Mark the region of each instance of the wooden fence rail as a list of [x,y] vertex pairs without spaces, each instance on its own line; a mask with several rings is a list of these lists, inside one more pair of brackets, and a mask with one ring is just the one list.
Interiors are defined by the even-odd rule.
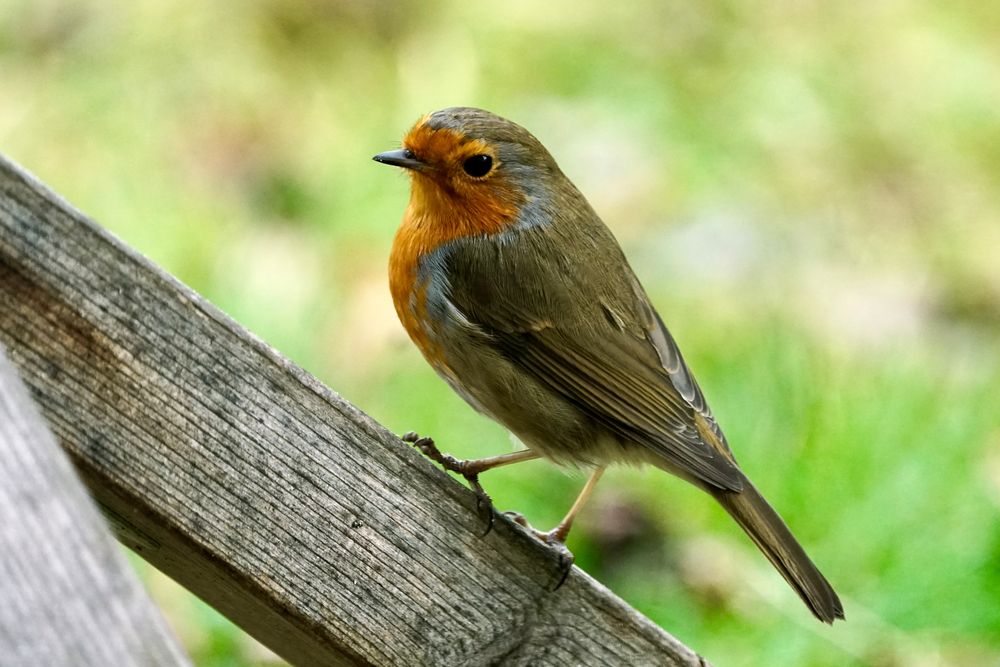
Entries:
[[38,412],[10,362],[0,348],[0,663],[8,667],[103,667],[109,665],[125,667],[170,667],[190,664],[116,545],[98,510]]
[[473,495],[386,430],[177,281],[84,216],[14,164],[0,157],[0,338],[48,422],[123,543],[201,597],[290,662],[305,665],[702,665],[699,657],[578,569],[554,592],[559,566],[549,551],[502,517],[484,538]]

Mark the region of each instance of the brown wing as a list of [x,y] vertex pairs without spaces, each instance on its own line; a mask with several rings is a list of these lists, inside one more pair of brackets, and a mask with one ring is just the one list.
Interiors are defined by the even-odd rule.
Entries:
[[663,367],[667,372],[674,387],[683,398],[695,411],[695,422],[703,438],[715,448],[721,451],[735,464],[735,458],[698,385],[683,359],[678,346],[657,312],[653,309],[644,291],[636,279],[634,287],[639,301],[638,310],[647,339],[656,351]]
[[552,245],[552,240],[536,230],[522,231],[516,244],[492,244],[470,239],[443,258],[450,281],[448,297],[453,306],[487,335],[498,351],[624,440],[642,445],[680,470],[713,487],[735,491],[742,489],[742,476],[676,346],[650,305],[622,256],[589,258],[605,264],[582,271]]

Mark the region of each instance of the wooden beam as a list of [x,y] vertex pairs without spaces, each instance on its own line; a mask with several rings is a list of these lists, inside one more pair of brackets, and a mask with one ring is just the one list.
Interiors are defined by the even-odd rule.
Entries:
[[700,665],[701,659],[577,568],[558,591],[559,565],[553,554],[511,522],[498,516],[495,529],[484,538],[473,495],[378,424],[196,294],[85,217],[14,164],[0,158],[0,337],[60,440],[116,528],[118,538],[288,660],[302,665],[586,665],[613,664]]
[[67,457],[49,431],[0,346],[0,602],[0,662],[7,665],[33,665],[95,667],[111,665],[144,667],[186,665],[190,664],[119,549],[107,525]]

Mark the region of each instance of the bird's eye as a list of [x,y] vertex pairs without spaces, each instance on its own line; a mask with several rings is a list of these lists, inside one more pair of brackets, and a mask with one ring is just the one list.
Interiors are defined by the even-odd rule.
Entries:
[[488,174],[492,168],[493,164],[493,160],[491,156],[486,154],[476,154],[466,159],[463,164],[464,171],[469,175],[476,178],[482,177]]

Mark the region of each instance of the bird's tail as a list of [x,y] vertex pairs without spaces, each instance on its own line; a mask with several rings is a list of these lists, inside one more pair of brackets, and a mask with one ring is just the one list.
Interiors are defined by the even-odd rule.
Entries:
[[723,507],[738,523],[802,599],[816,617],[823,622],[832,624],[835,619],[844,619],[843,607],[836,593],[823,575],[812,562],[780,517],[748,480],[744,477],[744,488],[738,492],[711,489],[710,492]]

